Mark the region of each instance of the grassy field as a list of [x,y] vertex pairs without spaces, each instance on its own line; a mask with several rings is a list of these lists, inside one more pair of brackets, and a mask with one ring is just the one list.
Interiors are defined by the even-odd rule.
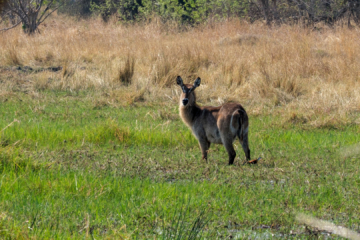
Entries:
[[[294,26],[265,27],[260,23],[251,24],[236,20],[206,24],[187,29],[172,23],[161,23],[157,18],[148,23],[123,25],[112,19],[105,23],[98,19],[78,20],[56,14],[41,25],[41,34],[27,36],[18,28],[0,34],[0,239],[276,239],[335,239],[339,237],[296,222],[296,213],[304,213],[360,232],[360,210],[359,206],[360,110],[359,78],[360,74],[360,31],[356,26],[352,30],[338,26],[330,29],[323,25],[313,29]],[[240,101],[250,116],[250,147],[253,158],[263,157],[257,166],[239,164],[246,159],[239,143],[235,143],[237,157],[233,166],[227,166],[227,153],[222,146],[211,146],[208,165],[203,160],[196,140],[178,117],[179,88],[175,83],[176,75],[181,75],[186,83],[198,76],[203,80],[197,91],[199,105],[218,105],[230,101]]]
[[[100,105],[94,100],[92,92],[42,91],[37,97],[21,92],[14,92],[3,99],[0,105],[0,196],[0,237],[10,239],[60,239],[75,238],[104,239],[172,239],[192,234],[209,239],[256,239],[291,238],[298,239],[338,237],[306,228],[295,221],[295,213],[302,212],[360,231],[359,186],[359,157],[350,153],[349,147],[360,141],[359,126],[351,124],[338,127],[314,128],[301,122],[287,120],[275,115],[250,115],[250,144],[253,156],[264,158],[257,166],[244,166],[240,164],[245,158],[240,145],[236,143],[237,156],[234,166],[227,166],[227,154],[222,146],[212,146],[208,165],[202,161],[197,142],[179,118],[177,105],[171,102],[160,104],[139,102],[125,107],[114,107],[110,105]],[[199,232],[190,229],[197,225]]]

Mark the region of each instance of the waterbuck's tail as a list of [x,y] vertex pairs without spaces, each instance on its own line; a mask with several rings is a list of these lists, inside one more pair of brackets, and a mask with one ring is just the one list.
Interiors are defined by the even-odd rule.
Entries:
[[248,116],[245,110],[244,109],[240,109],[239,112],[240,117],[239,118],[239,123],[240,127],[238,132],[238,136],[243,149],[245,154],[248,161],[250,160],[250,150],[249,148],[248,137],[249,121]]

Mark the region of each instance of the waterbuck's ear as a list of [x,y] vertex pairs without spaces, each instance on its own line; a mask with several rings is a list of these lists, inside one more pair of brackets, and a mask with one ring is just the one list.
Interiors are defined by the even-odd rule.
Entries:
[[201,80],[199,76],[195,81],[193,87],[195,88],[199,86],[200,86],[200,85]]
[[177,76],[176,80],[178,85],[182,86],[183,85],[183,81],[181,77],[179,76]]

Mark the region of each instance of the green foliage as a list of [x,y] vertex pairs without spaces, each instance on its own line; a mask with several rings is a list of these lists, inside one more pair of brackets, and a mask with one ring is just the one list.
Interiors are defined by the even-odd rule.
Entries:
[[141,6],[141,0],[105,0],[103,1],[95,2],[91,2],[90,7],[91,5],[90,10],[93,12],[102,16],[104,20],[107,20],[109,16],[110,16],[115,13],[119,16],[121,20],[126,21],[134,21],[138,18],[139,12],[139,6]]
[[356,23],[360,22],[360,17],[359,13],[360,5],[354,2],[347,6],[343,0],[331,1],[324,1],[320,0],[312,1],[306,0],[298,3],[284,0],[277,1],[261,0],[256,1],[236,0],[104,0],[92,4],[92,11],[103,16],[105,19],[116,12],[122,21],[135,21],[149,19],[155,16],[159,17],[163,21],[174,21],[180,24],[190,24],[192,25],[209,21],[215,21],[237,17],[248,19],[252,21],[266,19],[267,23],[275,22],[280,23],[307,20],[309,24],[323,21],[326,23],[331,24],[345,17],[345,13],[350,12]]
[[91,9],[91,4],[97,3],[98,5],[99,1],[100,0],[82,0],[74,1],[68,0],[63,2],[65,3],[58,9],[58,13],[65,14],[72,16],[90,17],[88,16],[90,16],[92,12]]
[[131,0],[119,0],[115,1],[111,0],[106,0],[103,2],[98,4],[92,3],[91,8],[92,11],[103,16],[109,16],[114,13],[117,12],[121,19],[127,21],[131,21],[143,19],[148,19],[154,16],[159,16],[164,21],[175,21],[181,23],[189,23],[194,24],[203,22],[210,18],[219,19],[229,18],[235,16],[244,17],[248,11],[249,5],[248,1],[225,0],[218,1],[212,0],[160,0],[156,1],[152,0],[143,0],[139,1]]

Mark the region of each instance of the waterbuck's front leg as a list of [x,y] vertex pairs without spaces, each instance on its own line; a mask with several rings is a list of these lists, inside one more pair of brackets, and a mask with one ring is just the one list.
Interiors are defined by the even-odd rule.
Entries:
[[202,154],[202,160],[203,158],[206,162],[207,164],[207,154],[210,146],[210,142],[205,138],[200,138],[198,139]]

